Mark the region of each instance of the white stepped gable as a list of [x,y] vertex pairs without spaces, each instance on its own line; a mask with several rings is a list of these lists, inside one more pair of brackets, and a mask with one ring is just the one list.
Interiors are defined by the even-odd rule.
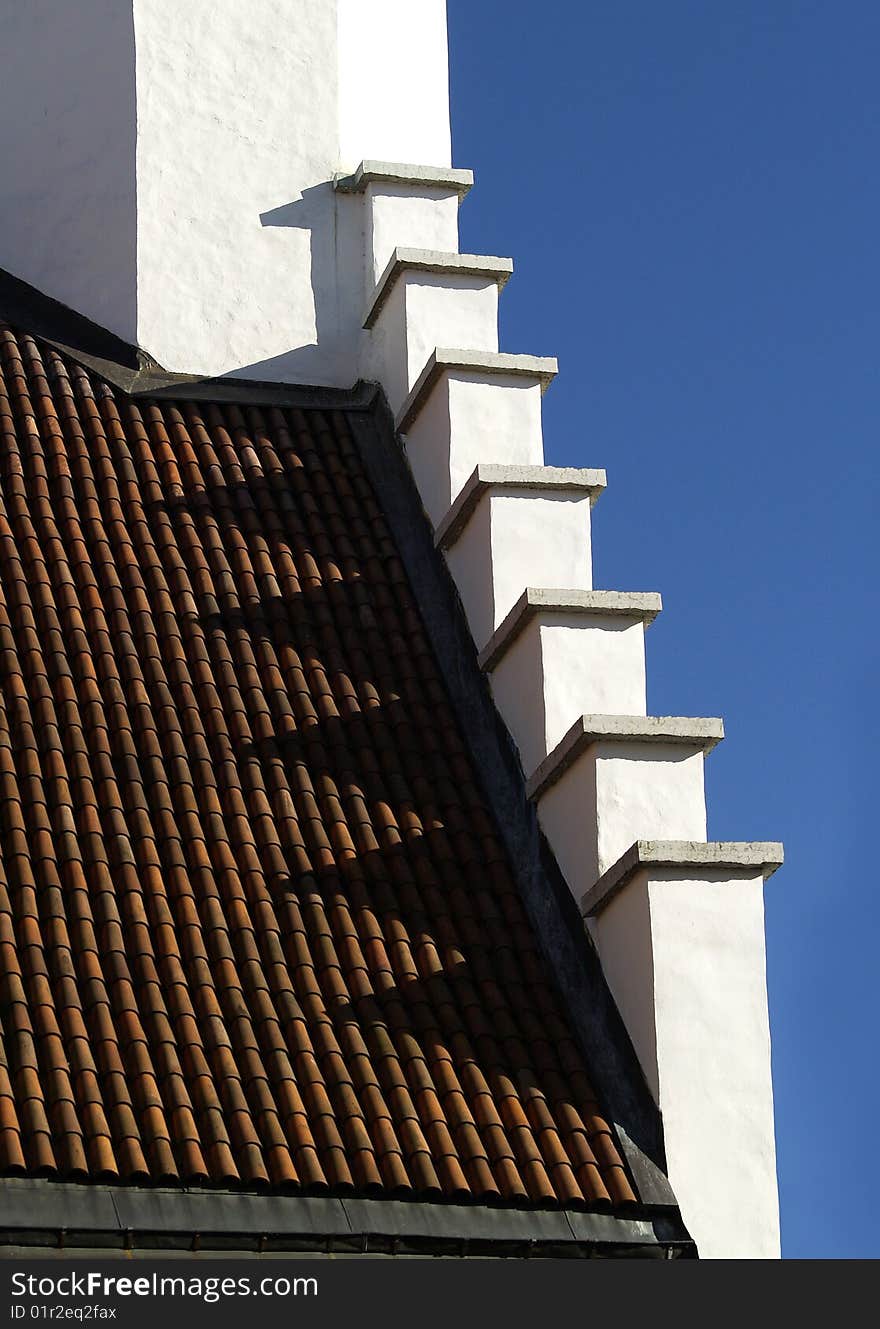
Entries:
[[590,932],[663,1119],[670,1180],[702,1254],[776,1257],[779,1245],[763,928],[763,879],[782,858],[779,845],[708,845],[703,762],[724,733],[721,720],[647,716],[644,633],[661,606],[657,595],[593,590],[590,509],[605,485],[604,471],[545,467],[540,401],[557,368],[554,360],[498,352],[497,299],[512,268],[509,260],[457,254],[457,206],[472,181],[447,170],[366,162],[336,187],[364,198],[364,283],[368,294],[362,374],[382,382],[426,512],[459,592],[482,666],[517,747],[538,819],[575,900],[584,897]]
[[[55,1],[56,22],[46,24],[43,5],[13,5],[15,40],[0,44],[0,67],[15,113],[0,128],[10,205],[0,216],[5,268],[147,351],[169,372],[350,388],[360,378],[381,383],[398,425],[423,504],[457,587],[497,703],[517,745],[541,826],[576,899],[586,896],[592,936],[663,1116],[671,1181],[698,1246],[707,1254],[773,1256],[779,1249],[763,931],[763,878],[774,855],[766,846],[708,846],[703,775],[704,755],[722,735],[721,722],[647,717],[644,634],[659,600],[592,589],[590,512],[605,473],[544,468],[541,397],[556,371],[555,361],[499,351],[498,298],[514,266],[509,259],[459,253],[458,209],[473,177],[451,167],[445,0],[395,0],[268,0],[258,5],[95,0]],[[99,80],[81,97],[82,72],[97,45],[120,78]]]

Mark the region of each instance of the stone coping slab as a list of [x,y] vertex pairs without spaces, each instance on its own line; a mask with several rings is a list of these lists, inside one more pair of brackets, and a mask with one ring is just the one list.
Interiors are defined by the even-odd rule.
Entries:
[[589,747],[598,742],[637,743],[660,743],[695,748],[708,754],[724,737],[723,720],[716,718],[598,715],[592,714],[579,717],[549,755],[540,763],[527,782],[527,796],[535,801],[563,775],[570,765]]
[[491,490],[515,491],[536,489],[559,492],[573,491],[588,494],[592,504],[606,486],[606,473],[600,469],[518,465],[482,464],[477,465],[447,513],[435,530],[435,543],[438,548],[447,548],[455,542],[484,494]]
[[616,861],[582,897],[581,908],[585,917],[597,915],[639,870],[646,869],[684,869],[689,876],[701,870],[716,874],[720,871],[729,871],[732,875],[753,876],[759,869],[766,881],[784,862],[783,844],[776,842],[715,842],[638,840]]
[[443,168],[405,163],[370,160],[363,160],[352,174],[336,176],[334,187],[337,192],[350,194],[363,193],[370,183],[412,186],[415,192],[420,188],[445,189],[456,192],[463,198],[474,184],[473,172],[467,169]]
[[493,281],[503,290],[513,271],[513,262],[510,258],[398,247],[394,251],[370,298],[363,324],[365,330],[372,327],[399,277],[406,272],[418,272],[437,275],[475,277]]
[[418,415],[437,383],[444,374],[457,371],[500,376],[515,376],[534,379],[539,383],[543,394],[558,372],[558,365],[555,358],[464,349],[436,348],[397,414],[394,428],[403,433]]
[[663,607],[659,593],[638,593],[596,590],[545,589],[529,587],[512,608],[481,652],[479,658],[480,667],[485,670],[493,669],[521,633],[535,617],[543,613],[566,614],[576,618],[611,616],[640,620],[648,627]]

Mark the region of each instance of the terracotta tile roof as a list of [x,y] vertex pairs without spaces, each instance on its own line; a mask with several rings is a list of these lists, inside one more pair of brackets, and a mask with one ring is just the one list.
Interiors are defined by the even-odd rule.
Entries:
[[236,1185],[593,1206],[636,1200],[522,907],[430,651],[403,568],[351,440],[345,413],[132,399],[55,351],[0,326],[0,1171],[17,1174],[120,1182]]

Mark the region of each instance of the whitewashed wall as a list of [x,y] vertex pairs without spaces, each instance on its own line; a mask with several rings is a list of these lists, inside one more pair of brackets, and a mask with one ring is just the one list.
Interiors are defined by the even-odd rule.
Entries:
[[342,170],[353,170],[361,160],[370,159],[438,166],[451,165],[451,143],[448,100],[448,73],[446,0],[337,0],[339,19],[340,158]]
[[2,170],[2,205],[0,209],[0,266],[132,342],[136,340],[136,144],[135,37],[131,0],[29,0],[3,4],[0,31],[0,166]]
[[646,870],[637,873],[592,923],[605,973],[628,1028],[648,1082],[662,1112],[669,1171],[684,1218],[704,1258],[779,1258],[780,1242],[764,936],[763,878],[761,868],[697,867]]
[[169,370],[349,387],[359,377],[364,297],[363,200],[334,193],[332,179],[367,157],[448,167],[450,150],[445,0],[172,0],[32,0],[4,7],[0,60],[0,156],[4,171],[4,206],[0,215],[0,265],[146,350]]

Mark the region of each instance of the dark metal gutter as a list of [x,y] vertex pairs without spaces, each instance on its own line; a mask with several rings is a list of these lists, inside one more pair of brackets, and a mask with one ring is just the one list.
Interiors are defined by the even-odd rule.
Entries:
[[0,1247],[39,1252],[82,1250],[273,1252],[340,1254],[486,1256],[581,1258],[592,1256],[655,1258],[693,1258],[695,1250],[676,1210],[662,1210],[637,1218],[607,1213],[520,1209],[439,1203],[221,1191],[153,1189],[12,1178],[0,1181]]

